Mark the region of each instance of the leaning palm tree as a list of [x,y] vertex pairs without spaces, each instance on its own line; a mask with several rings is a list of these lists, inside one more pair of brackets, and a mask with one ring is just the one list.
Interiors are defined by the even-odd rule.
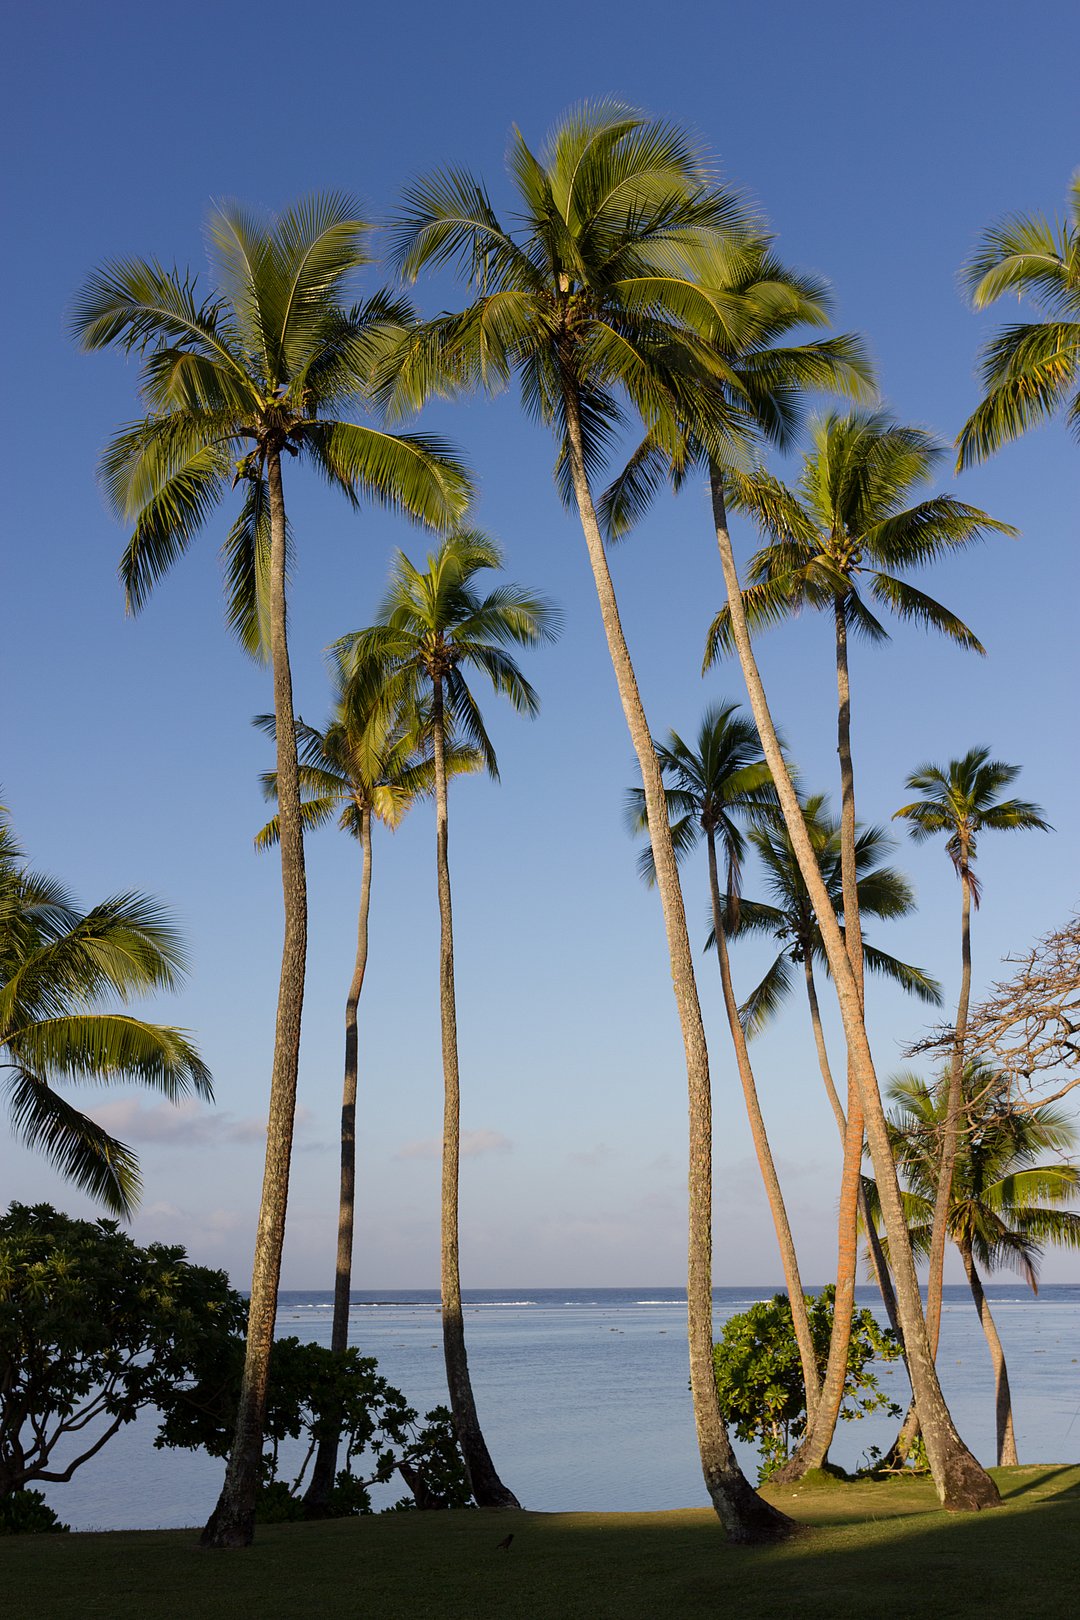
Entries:
[[[710,903],[724,1002],[754,1146],[777,1237],[805,1384],[808,1412],[813,1412],[820,1393],[817,1361],[792,1232],[767,1133],[733,983],[728,948],[728,928],[737,927],[745,837],[739,824],[775,806],[775,796],[753,723],[738,714],[736,704],[713,704],[706,710],[694,745],[672,730],[656,751],[664,781],[673,842],[680,859],[704,836],[708,859]],[[630,791],[627,809],[632,832],[647,831],[648,823],[644,792],[638,787]],[[656,881],[652,849],[645,849],[638,864],[641,874],[650,885]],[[723,893],[719,874],[718,841],[726,872]]]
[[189,1095],[213,1098],[210,1073],[185,1031],[152,1023],[120,1010],[98,1010],[102,996],[113,995],[122,1003],[144,994],[178,987],[186,961],[177,933],[158,902],[134,892],[113,896],[84,913],[66,888],[52,878],[29,869],[14,838],[5,810],[0,806],[0,1056],[15,1134],[30,1148],[42,1151],[61,1174],[115,1215],[130,1219],[137,1207],[142,1185],[137,1158],[132,1149],[63,1097],[56,1085],[128,1084],[146,1087],[175,1102]]
[[285,929],[271,1082],[265,1168],[250,1299],[247,1347],[235,1437],[221,1497],[203,1536],[213,1546],[248,1545],[252,1539],[263,1420],[288,1193],[307,937],[306,892],[291,678],[286,635],[287,530],[282,460],[302,459],[356,506],[365,495],[436,527],[446,527],[465,506],[468,485],[461,467],[440,442],[340,419],[366,397],[372,362],[411,317],[408,308],[381,295],[349,308],[343,303],[352,275],[365,261],[365,226],[350,199],[335,195],[313,198],[268,221],[232,203],[210,213],[208,233],[217,289],[200,296],[193,277],[149,260],[117,259],[92,275],[77,298],[73,325],[84,349],[118,346],[141,357],[144,419],[122,429],[104,452],[101,468],[105,491],[119,519],[134,528],[119,569],[130,612],[142,607],[155,582],[181,557],[230,489],[242,484],[244,500],[223,547],[230,623],[250,652],[269,653],[273,674]]
[[[732,368],[704,339],[734,321],[744,333],[754,325],[740,287],[764,257],[760,232],[736,195],[718,186],[701,154],[683,131],[615,103],[575,108],[559,122],[538,154],[515,129],[508,150],[517,227],[503,225],[482,182],[461,169],[446,169],[410,186],[393,231],[395,258],[409,277],[426,267],[457,265],[476,296],[467,311],[432,322],[392,370],[387,393],[411,406],[437,388],[472,385],[501,390],[516,372],[525,409],[553,429],[558,447],[556,474],[561,494],[580,519],[622,707],[642,776],[653,856],[686,1059],[690,1132],[688,1307],[691,1387],[704,1477],[712,1501],[733,1540],[757,1540],[789,1533],[787,1520],[755,1495],[736,1463],[718,1405],[712,1363],[711,1107],[708,1057],[681,890],[665,807],[663,784],[609,569],[593,486],[614,435],[628,414],[645,429],[636,488],[649,490],[667,459],[680,457],[683,424],[694,400],[718,441],[730,448],[754,413],[767,413],[752,386],[734,382],[738,403],[711,410]],[[834,375],[851,357],[812,353],[809,345],[769,396],[777,425],[790,418],[799,386]],[[813,302],[796,288],[763,299],[755,315],[763,331],[780,303]],[[690,261],[707,266],[709,286],[688,271]],[[699,367],[711,379],[708,390],[698,387]]]
[[1013,215],[988,229],[961,273],[975,309],[984,309],[1008,292],[1028,297],[1048,319],[1005,326],[984,348],[980,370],[984,396],[957,438],[957,470],[981,461],[1063,407],[1072,432],[1080,434],[1080,254],[1080,170],[1072,178],[1067,198],[1067,219],[1052,223],[1040,215]]
[[376,624],[338,643],[339,665],[363,704],[374,712],[428,712],[419,735],[432,749],[436,806],[437,881],[440,917],[440,1008],[445,1095],[442,1166],[441,1272],[444,1357],[454,1423],[474,1496],[481,1507],[517,1507],[517,1499],[499,1478],[481,1431],[468,1369],[461,1301],[458,1198],[459,1189],[460,1093],[451,890],[448,851],[448,781],[451,738],[456,735],[474,749],[492,777],[499,777],[495,754],[464,670],[480,670],[517,711],[535,715],[539,699],[505,648],[536,645],[557,635],[560,614],[547,602],[515,586],[500,586],[481,597],[474,584],[477,574],[501,566],[501,552],[478,531],[459,531],[446,538],[423,572],[399,552]]
[[904,820],[915,843],[945,835],[946,851],[961,883],[961,925],[962,973],[940,1156],[940,1183],[937,1193],[927,1292],[927,1323],[932,1346],[936,1349],[940,1324],[944,1254],[952,1174],[964,1101],[963,1079],[971,981],[970,923],[972,906],[979,907],[982,889],[974,869],[978,836],[985,830],[1049,829],[1038,805],[1015,799],[1002,800],[999,793],[1016,779],[1020,768],[990,758],[990,749],[976,747],[944,768],[931,764],[922,765],[906,779],[906,788],[922,796],[897,810],[893,818]]
[[[1080,1248],[1080,1215],[1059,1207],[1080,1195],[1080,1169],[1068,1162],[1042,1162],[1044,1152],[1069,1152],[1076,1144],[1076,1127],[1063,1111],[1051,1106],[1016,1108],[996,1072],[984,1064],[966,1064],[963,1079],[963,1132],[953,1165],[947,1220],[948,1235],[959,1251],[994,1366],[998,1467],[1018,1464],[1010,1387],[1003,1349],[979,1275],[1004,1266],[1017,1271],[1037,1293],[1039,1260],[1046,1242]],[[942,1156],[943,1125],[950,1106],[951,1077],[945,1076],[932,1088],[916,1076],[907,1073],[894,1080],[889,1096],[900,1106],[893,1117],[897,1155],[909,1188],[907,1201],[913,1247],[921,1256],[929,1255]]]
[[[340,1138],[339,1214],[330,1348],[339,1355],[347,1350],[352,1273],[355,1205],[356,1127],[359,1046],[358,1011],[367,968],[373,859],[372,831],[376,821],[394,831],[417,799],[434,792],[434,762],[430,751],[419,748],[416,740],[426,724],[421,714],[384,713],[369,680],[346,682],[339,667],[336,700],[331,721],[323,732],[297,721],[300,762],[301,813],[305,829],[312,830],[336,818],[340,829],[359,843],[361,872],[356,951],[345,1007],[344,1058]],[[331,1425],[320,1439],[304,1501],[309,1517],[323,1512],[336,1478],[340,1431]],[[481,761],[476,749],[447,745],[447,772],[452,774],[480,769]],[[280,825],[275,815],[256,836],[256,848],[269,849],[279,843]],[[266,797],[277,798],[276,772],[262,777]],[[259,716],[255,723],[273,737],[274,716]]]

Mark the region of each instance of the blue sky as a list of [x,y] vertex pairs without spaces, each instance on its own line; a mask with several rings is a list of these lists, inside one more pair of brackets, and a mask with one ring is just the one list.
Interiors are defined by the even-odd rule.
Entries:
[[[446,161],[473,167],[503,201],[502,150],[515,121],[533,144],[570,103],[610,95],[692,126],[769,218],[786,259],[831,280],[838,328],[865,333],[891,409],[951,439],[975,402],[975,353],[1001,315],[972,316],[958,292],[957,271],[981,229],[1008,210],[1059,212],[1080,152],[1074,81],[1080,23],[1068,4],[973,4],[572,5],[375,8],[193,4],[109,4],[92,8],[44,3],[11,14],[6,31],[8,385],[3,398],[7,477],[2,784],[24,847],[91,902],[139,886],[173,906],[191,943],[191,981],[157,1013],[196,1031],[215,1073],[218,1109],[173,1112],[123,1092],[86,1099],[142,1152],[147,1191],[135,1234],[177,1241],[245,1283],[256,1214],[279,943],[279,893],[273,860],[253,854],[267,744],[247,722],[270,705],[269,680],[225,636],[215,526],[135,620],[125,620],[114,568],[124,541],[95,488],[94,462],[111,431],[135,414],[135,367],[116,355],[80,356],[67,336],[67,309],[83,277],[105,258],[135,252],[203,270],[202,222],[211,199],[231,196],[271,210],[315,189],[349,190],[377,221],[409,177]],[[431,411],[422,421],[459,442],[480,475],[479,522],[503,543],[510,576],[556,599],[567,619],[561,642],[526,661],[544,706],[533,724],[486,703],[503,779],[460,783],[450,803],[465,1126],[462,1263],[464,1285],[678,1283],[684,1269],[685,1083],[657,903],[638,883],[620,811],[633,771],[580,535],[551,487],[552,444],[509,397]],[[911,630],[853,656],[859,807],[864,820],[887,820],[911,768],[983,744],[1024,768],[1017,791],[1040,802],[1057,831],[983,842],[984,906],[975,923],[976,990],[1075,905],[1078,783],[1074,744],[1077,448],[1055,423],[958,481],[940,482],[1023,531],[934,570],[927,587],[975,627],[990,653],[981,661]],[[440,1070],[435,1009],[436,928],[432,817],[424,807],[376,849],[371,971],[363,1010],[357,1287],[424,1286],[436,1281]],[[309,844],[312,923],[298,1138],[284,1282],[317,1288],[331,1281],[342,1009],[353,947],[358,876],[354,849],[330,831]],[[736,669],[698,677],[703,633],[722,596],[703,490],[659,506],[612,560],[652,728],[692,732],[708,698],[742,696]],[[396,546],[422,556],[426,537],[375,510],[359,516],[296,477],[287,491],[299,552],[291,611],[297,708],[317,724],[326,710],[322,648],[372,617]],[[839,1151],[798,1004],[755,1047],[760,1086],[808,1280],[829,1278]],[[742,1114],[711,957],[699,971],[715,1070],[718,1283],[779,1281],[780,1268]],[[809,788],[836,792],[833,693],[828,626],[809,617],[759,643],[770,694]],[[957,989],[959,895],[942,849],[897,850],[921,902],[917,916],[871,937]],[[885,1074],[924,1018],[892,990],[872,990],[873,1042]],[[38,1159],[3,1141],[7,1193],[85,1209]],[[696,939],[705,936],[703,872],[687,869],[688,908]],[[767,959],[748,946],[735,961],[745,991]],[[1050,1256],[1047,1278],[1075,1277],[1075,1261]]]

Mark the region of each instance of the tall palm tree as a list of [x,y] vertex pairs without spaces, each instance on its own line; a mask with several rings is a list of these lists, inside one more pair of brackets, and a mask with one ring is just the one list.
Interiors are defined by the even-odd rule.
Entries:
[[952,1175],[964,1102],[963,1079],[971,981],[970,909],[980,904],[981,886],[974,870],[978,836],[985,830],[1050,829],[1037,805],[1016,799],[1002,800],[998,795],[1016,779],[1020,768],[990,758],[990,749],[976,747],[944,768],[931,764],[922,765],[906,779],[906,788],[922,796],[896,811],[893,818],[904,820],[915,843],[945,834],[947,853],[961,884],[962,974],[940,1156],[940,1184],[937,1191],[933,1236],[930,1247],[927,1298],[927,1323],[932,1346],[936,1349],[940,1324],[944,1253]]
[[[738,823],[775,806],[775,796],[753,724],[738,714],[736,704],[712,704],[705,712],[695,744],[687,744],[676,731],[670,731],[666,743],[655,747],[663,777],[674,845],[680,859],[704,836],[708,858],[710,902],[724,1001],[754,1145],[778,1240],[806,1392],[808,1412],[813,1412],[820,1393],[817,1362],[793,1236],[767,1133],[733,984],[727,940],[730,925],[737,925],[745,838]],[[643,790],[631,789],[627,807],[632,831],[647,831],[648,821]],[[642,876],[651,884],[656,880],[651,848],[645,850],[639,863]],[[719,875],[718,840],[726,871],[723,895]]]
[[377,710],[429,711],[426,734],[433,752],[436,811],[437,882],[440,917],[440,1008],[445,1095],[442,1166],[441,1272],[444,1357],[456,1431],[475,1499],[481,1507],[517,1507],[517,1499],[499,1478],[480,1429],[468,1368],[461,1301],[458,1217],[460,1126],[460,1097],[451,888],[448,854],[448,757],[451,737],[456,734],[475,750],[493,778],[499,777],[495,753],[463,670],[480,670],[517,711],[535,715],[539,699],[505,648],[536,645],[557,635],[560,614],[548,603],[516,586],[500,586],[481,597],[474,584],[477,574],[501,567],[501,552],[488,538],[476,531],[458,531],[445,539],[424,573],[399,552],[376,624],[338,643],[338,656],[365,703],[374,698]]
[[[998,1467],[1018,1463],[1008,1370],[1000,1340],[979,1275],[1004,1266],[1016,1270],[1036,1293],[1039,1263],[1045,1242],[1080,1248],[1080,1215],[1059,1207],[1080,1195],[1080,1169],[1068,1162],[1041,1162],[1044,1152],[1069,1152],[1076,1144],[1076,1127],[1063,1111],[1052,1106],[1016,1109],[993,1069],[978,1063],[964,1066],[963,1136],[953,1164],[947,1222],[948,1235],[958,1248],[994,1366]],[[943,1125],[949,1108],[950,1076],[932,1087],[908,1073],[895,1079],[889,1095],[900,1106],[893,1119],[898,1157],[909,1188],[908,1207],[913,1247],[922,1256],[929,1254],[942,1158]]]
[[338,417],[365,399],[372,362],[411,317],[407,307],[380,295],[348,309],[343,302],[352,275],[365,261],[365,227],[349,198],[331,195],[311,199],[268,221],[233,203],[215,207],[207,223],[216,290],[199,296],[193,276],[138,258],[113,261],[90,277],[75,302],[74,327],[84,349],[118,346],[140,356],[144,419],[122,429],[104,452],[101,468],[105,491],[120,521],[135,526],[119,568],[129,610],[137,612],[160,576],[184,553],[232,485],[243,484],[243,502],[223,547],[230,623],[248,650],[270,654],[273,676],[285,926],[270,1093],[266,1159],[251,1290],[246,1357],[235,1436],[221,1497],[203,1536],[213,1546],[247,1545],[252,1540],[262,1429],[287,1204],[307,938],[306,892],[291,678],[286,635],[287,529],[282,457],[306,461],[355,506],[366,495],[436,527],[446,527],[464,507],[468,491],[464,471],[443,444],[427,437],[398,436]]
[[[347,1348],[352,1274],[355,1205],[356,1107],[358,1080],[358,1010],[367,967],[373,858],[372,833],[376,821],[394,831],[417,799],[434,792],[434,762],[431,752],[417,747],[417,737],[424,725],[424,716],[383,712],[369,679],[347,681],[339,665],[333,717],[323,732],[297,721],[300,762],[301,816],[308,831],[336,817],[339,828],[361,845],[361,878],[355,959],[345,1007],[344,1060],[340,1138],[339,1216],[330,1350],[342,1355]],[[323,1512],[336,1477],[340,1432],[331,1428],[321,1437],[304,1501],[309,1517]],[[476,749],[447,746],[447,771],[452,774],[479,769],[481,761]],[[259,849],[275,847],[281,835],[276,815],[255,838]],[[276,772],[263,775],[263,790],[270,799],[276,798]],[[273,737],[274,716],[259,716],[255,723]]]
[[[711,1111],[708,1058],[681,891],[665,808],[663,785],[610,574],[593,485],[626,409],[646,435],[636,460],[638,490],[651,488],[668,459],[685,465],[683,429],[693,400],[725,446],[742,433],[751,408],[766,414],[751,386],[733,382],[740,405],[711,409],[732,369],[708,338],[732,319],[749,330],[748,303],[730,287],[764,257],[761,236],[739,198],[717,186],[702,155],[683,131],[612,102],[581,106],[564,116],[536,154],[515,129],[508,154],[517,228],[503,225],[482,182],[461,169],[445,169],[409,187],[394,229],[395,259],[413,277],[424,267],[456,264],[476,296],[467,311],[434,321],[393,370],[387,391],[411,405],[435,388],[475,384],[497,390],[518,374],[524,408],[553,429],[558,447],[556,474],[562,497],[578,511],[622,706],[642,777],[653,856],[686,1059],[690,1130],[688,1304],[691,1386],[704,1478],[712,1501],[733,1540],[758,1540],[789,1533],[788,1521],[756,1496],[735,1460],[718,1405],[712,1366]],[[845,357],[806,348],[771,394],[777,424],[789,418],[796,388],[836,373]],[[690,261],[705,266],[710,284],[689,272]],[[813,302],[794,288],[783,295],[790,302]],[[698,367],[706,369],[713,387],[698,388]],[[764,331],[769,298],[764,295],[757,316]]]
[[185,1031],[148,1022],[125,1011],[97,1010],[102,997],[111,993],[123,1003],[136,996],[179,986],[186,960],[177,934],[160,904],[136,892],[117,894],[84,913],[57,880],[29,869],[13,834],[6,811],[0,806],[0,1068],[5,1074],[13,1131],[30,1147],[42,1151],[60,1173],[114,1214],[129,1219],[137,1207],[142,1185],[137,1158],[132,1149],[65,1099],[56,1084],[93,1085],[115,1083],[144,1086],[175,1102],[191,1094],[212,1100],[211,1075]]
[[1027,297],[1050,319],[1007,325],[984,347],[980,371],[984,396],[957,438],[957,470],[981,461],[1063,407],[1072,432],[1080,436],[1080,262],[1080,170],[1073,176],[1067,196],[1067,218],[1051,223],[1040,215],[1013,215],[988,229],[964,269],[963,279],[975,309],[984,309],[1008,292]]
[[[739,598],[748,630],[773,623],[807,605],[833,612],[838,702],[837,734],[841,773],[841,863],[844,909],[844,937],[857,1001],[862,1005],[864,964],[855,867],[855,790],[850,738],[851,708],[848,642],[850,628],[880,641],[888,634],[858,590],[865,575],[868,595],[900,615],[937,628],[971,649],[982,650],[972,632],[946,608],[898,576],[896,570],[923,564],[990,531],[1011,532],[982,512],[944,495],[905,506],[914,488],[928,478],[943,450],[925,431],[901,426],[885,413],[854,410],[844,414],[830,412],[816,423],[796,492],[762,472],[746,477],[730,470],[726,482],[735,505],[751,514],[772,541],[750,561],[750,582]],[[842,1378],[842,1358],[837,1340],[854,1289],[857,1218],[866,1099],[851,1070],[853,1047],[849,1038],[848,1125],[840,1221],[848,1223],[840,1244],[851,1270],[839,1278],[834,1333],[838,1364],[834,1384]],[[729,604],[715,618],[706,650],[706,666],[735,641],[731,581],[727,579]],[[870,1104],[880,1153],[888,1152],[879,1092]],[[713,481],[718,536],[727,526],[722,494]],[[913,1285],[908,1306],[921,1315],[921,1302]],[[902,1215],[898,1190],[891,1218],[898,1223]],[[913,1266],[904,1279],[905,1290],[915,1282]]]
[[[926,564],[991,532],[1016,533],[979,510],[944,494],[908,505],[913,490],[928,479],[945,450],[923,429],[902,426],[885,412],[854,410],[844,414],[830,412],[812,424],[812,440],[795,491],[765,473],[733,478],[733,504],[753,517],[770,542],[751,558],[743,600],[750,630],[765,627],[811,606],[833,617],[838,703],[837,733],[841,778],[841,850],[845,927],[855,977],[861,988],[863,968],[855,861],[855,798],[851,738],[851,692],[848,653],[849,632],[876,642],[887,639],[887,632],[866,598],[904,618],[935,628],[967,649],[984,651],[976,637],[953,613],[900,576],[899,571]],[[706,668],[732,646],[730,612],[726,607],[714,619],[707,642]]]

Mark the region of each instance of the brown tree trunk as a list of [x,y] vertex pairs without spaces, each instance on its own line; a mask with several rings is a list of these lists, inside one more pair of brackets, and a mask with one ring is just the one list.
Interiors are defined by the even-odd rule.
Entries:
[[[902,1340],[894,1288],[875,1225],[872,1219],[863,1181],[860,1175],[858,1194],[858,1213],[866,1233],[872,1268],[891,1329]],[[812,1026],[822,1079],[840,1131],[842,1143],[846,1143],[847,1119],[835,1088],[822,1026],[811,957],[807,948],[803,962]]]
[[460,1092],[454,970],[452,906],[448,857],[448,807],[442,679],[437,677],[433,681],[433,735],[436,801],[437,851],[437,881],[440,918],[440,1005],[444,1087],[444,1116],[442,1162],[441,1247],[441,1291],[444,1358],[455,1429],[472,1491],[479,1507],[518,1508],[521,1504],[499,1478],[480,1427],[468,1367],[463,1321],[459,1263],[459,1218]]
[[732,628],[757,729],[776,786],[788,832],[818,920],[838,999],[853,1076],[865,1111],[866,1131],[876,1176],[896,1284],[899,1314],[934,1480],[942,1503],[951,1510],[973,1510],[999,1503],[997,1487],[960,1440],[943,1397],[930,1350],[888,1129],[866,1032],[859,990],[842,934],[823,881],[771,716],[751,646],[726,518],[722,475],[714,470],[711,480],[716,533],[731,613]]
[[794,1241],[761,1109],[747,1044],[733,988],[718,876],[714,833],[710,827],[707,836],[710,889],[715,939],[725,1006],[756,1155],[769,1203],[778,1242],[803,1374],[808,1413],[814,1413],[821,1391],[821,1386]]
[[284,1241],[295,1110],[307,939],[307,898],[292,687],[287,644],[285,578],[285,515],[279,451],[267,454],[271,533],[270,624],[275,711],[277,787],[284,916],[284,933],[270,1093],[264,1177],[255,1247],[244,1367],[235,1431],[221,1496],[202,1534],[202,1545],[216,1548],[246,1546],[252,1542],[271,1349],[273,1344],[282,1251]]
[[[346,1003],[344,1069],[341,1117],[339,1216],[331,1342],[331,1350],[340,1355],[347,1349],[352,1272],[355,1195],[356,1136],[355,1125],[358,1072],[358,1006],[366,971],[372,866],[372,819],[370,807],[361,809],[360,832],[362,874],[354,968]],[[306,1513],[316,1517],[325,1506],[336,1479],[340,1426],[321,1438],[304,1504]]]
[[964,850],[961,868],[962,902],[962,979],[956,1020],[954,1048],[950,1069],[946,1114],[941,1142],[941,1151],[931,1237],[927,1294],[927,1329],[935,1356],[939,1338],[942,1301],[944,1260],[959,1130],[964,1108],[964,1054],[970,996],[971,972],[970,927],[971,889]]
[[642,775],[651,845],[669,952],[673,987],[684,1044],[688,1089],[689,1135],[688,1330],[691,1390],[702,1470],[710,1499],[731,1540],[746,1543],[774,1540],[795,1533],[795,1524],[756,1495],[735,1459],[720,1409],[713,1366],[712,1271],[712,1154],[709,1062],[682,896],[671,838],[662,779],[622,626],[604,547],[585,468],[578,401],[572,376],[566,375],[563,384],[571,475],[609,652],[627,725]]
[[1003,1348],[975,1265],[970,1247],[960,1244],[960,1249],[969,1285],[990,1352],[995,1374],[995,1399],[997,1446],[997,1466],[1017,1466],[1018,1462],[1008,1373]]

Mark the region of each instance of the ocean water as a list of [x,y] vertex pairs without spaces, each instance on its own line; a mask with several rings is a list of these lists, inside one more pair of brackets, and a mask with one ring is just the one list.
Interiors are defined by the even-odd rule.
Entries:
[[[467,1290],[466,1329],[470,1369],[482,1425],[497,1468],[525,1506],[540,1511],[644,1511],[705,1504],[688,1385],[685,1294],[682,1288]],[[1019,1284],[987,1287],[1009,1366],[1021,1462],[1080,1462],[1080,1285],[1046,1285],[1035,1298]],[[225,1465],[200,1453],[155,1450],[153,1413],[145,1413],[64,1484],[49,1485],[45,1494],[63,1519],[77,1529],[146,1528],[200,1524],[215,1502]],[[354,1292],[349,1343],[378,1358],[380,1370],[420,1412],[446,1400],[437,1291],[399,1291],[379,1295]],[[938,1367],[957,1427],[981,1461],[994,1461],[993,1377],[984,1338],[966,1287],[946,1287]],[[329,1343],[332,1295],[320,1292],[282,1292],[279,1300],[278,1335]],[[831,1454],[843,1467],[857,1466],[870,1445],[887,1446],[897,1430],[893,1419],[874,1417],[840,1425]],[[717,1336],[728,1317],[776,1290],[724,1288],[713,1292]],[[909,1393],[902,1362],[880,1367],[881,1382],[901,1406]],[[756,1478],[755,1448],[735,1447],[751,1480]],[[881,1305],[873,1288],[859,1288],[859,1304]],[[400,1486],[390,1486],[377,1506],[404,1494]]]

